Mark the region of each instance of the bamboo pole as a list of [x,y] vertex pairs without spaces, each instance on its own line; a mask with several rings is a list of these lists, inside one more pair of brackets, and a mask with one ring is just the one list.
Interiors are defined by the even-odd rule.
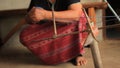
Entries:
[[[95,66],[95,68],[103,68],[102,60],[101,60],[100,51],[99,51],[98,42],[96,40],[93,41],[93,43],[90,45],[91,51],[92,52],[93,60],[94,61],[94,66]],[[95,9],[94,8],[88,8],[88,13],[91,21],[94,22],[95,25],[96,25],[96,13],[95,13]],[[95,38],[95,39],[97,39]]]
[[97,43],[95,39],[92,43],[91,45],[90,43],[90,46],[91,50],[94,63],[95,68],[103,68],[102,60],[101,57],[98,45],[98,41]]

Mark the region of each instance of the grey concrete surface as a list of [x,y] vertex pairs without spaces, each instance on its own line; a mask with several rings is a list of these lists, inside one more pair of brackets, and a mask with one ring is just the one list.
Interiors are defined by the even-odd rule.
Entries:
[[[75,66],[69,62],[57,65],[51,66],[53,65],[49,66],[51,65],[44,65],[38,60],[36,56],[35,56],[25,47],[21,44],[20,45],[18,34],[20,32],[18,32],[3,46],[0,50],[0,68],[94,68],[94,65],[91,52],[90,49],[91,48],[85,48],[85,53],[84,55],[88,61],[87,65],[81,66]],[[99,47],[102,59],[103,67],[104,68],[120,68],[120,57],[119,59],[120,55],[120,40],[103,40],[105,41],[101,41],[99,44]]]

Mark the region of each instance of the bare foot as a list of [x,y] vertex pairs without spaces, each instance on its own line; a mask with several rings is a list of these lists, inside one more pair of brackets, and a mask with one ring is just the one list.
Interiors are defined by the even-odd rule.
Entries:
[[78,56],[76,59],[77,66],[86,65],[87,64],[87,60],[83,57],[82,56]]

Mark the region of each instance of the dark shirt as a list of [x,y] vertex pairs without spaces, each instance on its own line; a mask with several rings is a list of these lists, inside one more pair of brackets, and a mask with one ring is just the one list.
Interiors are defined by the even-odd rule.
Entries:
[[[55,5],[55,9],[54,7],[55,11],[58,11],[67,10],[69,5],[73,4],[74,3],[80,2],[80,0],[56,0]],[[52,4],[48,1],[50,0],[31,0],[30,7],[28,8],[28,12],[33,6],[38,7],[40,7],[47,10],[51,10],[51,6]]]

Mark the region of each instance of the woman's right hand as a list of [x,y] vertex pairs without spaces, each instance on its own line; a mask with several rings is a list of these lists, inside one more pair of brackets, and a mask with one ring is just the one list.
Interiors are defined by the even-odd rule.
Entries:
[[26,18],[27,22],[32,23],[38,23],[40,21],[45,19],[46,14],[44,13],[47,11],[42,8],[37,7],[33,7],[28,13],[26,16]]

